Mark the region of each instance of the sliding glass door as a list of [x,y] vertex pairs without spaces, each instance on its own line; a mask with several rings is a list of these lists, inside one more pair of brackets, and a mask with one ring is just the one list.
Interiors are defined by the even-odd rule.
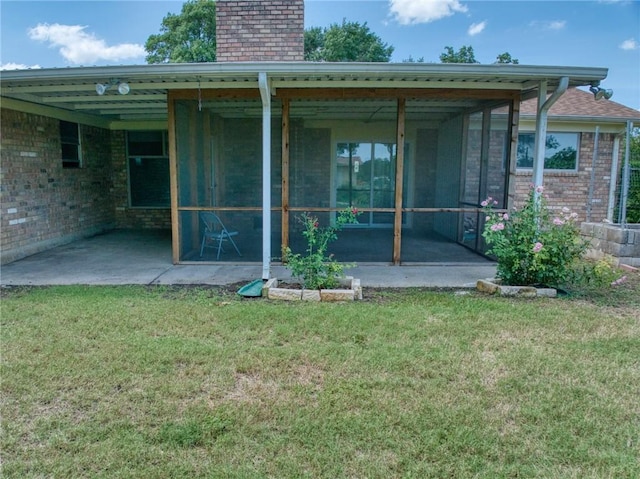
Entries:
[[[336,150],[335,174],[336,178],[336,207],[355,207],[359,209],[365,209],[394,208],[395,192],[396,145],[391,143],[380,143],[369,142],[365,143],[338,143]],[[388,226],[393,224],[394,212],[379,212],[369,211],[358,216],[360,224],[367,226]]]

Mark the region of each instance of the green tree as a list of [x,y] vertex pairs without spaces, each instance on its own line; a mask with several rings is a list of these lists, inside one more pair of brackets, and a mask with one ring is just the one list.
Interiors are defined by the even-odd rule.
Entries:
[[519,64],[519,60],[514,58],[512,58],[511,54],[507,52],[506,52],[499,54],[496,58],[496,62],[494,63],[501,64]]
[[308,61],[349,62],[389,62],[394,48],[383,42],[380,37],[371,31],[366,23],[348,22],[344,18],[342,24],[333,24],[326,28],[315,27],[305,30],[304,37],[304,58]]
[[323,61],[322,54],[324,48],[324,38],[325,34],[323,29],[320,27],[312,27],[304,31],[304,59],[307,61]]
[[462,46],[457,52],[450,46],[445,46],[445,52],[441,53],[439,58],[442,63],[466,63],[475,64],[479,63],[475,58],[474,51],[472,46]]
[[630,163],[633,168],[640,168],[640,127],[637,127],[632,130],[631,134],[630,143]]
[[214,62],[216,58],[216,41],[215,0],[188,0],[183,4],[180,14],[168,14],[163,19],[160,33],[149,36],[145,44],[145,49],[147,53],[146,62],[148,63]]
[[[631,174],[626,205],[626,223],[640,223],[640,128],[634,128],[631,133],[631,138],[629,139],[630,161],[629,165],[631,169]],[[622,171],[621,171],[619,184],[622,185]],[[616,208],[615,218],[618,219],[618,212]]]

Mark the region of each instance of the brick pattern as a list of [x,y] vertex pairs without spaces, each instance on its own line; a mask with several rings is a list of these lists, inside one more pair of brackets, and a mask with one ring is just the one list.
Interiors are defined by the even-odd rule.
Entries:
[[[414,205],[417,207],[433,207],[436,201],[435,194],[435,186],[437,158],[437,147],[438,131],[434,129],[418,129],[416,149],[414,192]],[[414,214],[413,228],[418,231],[427,231],[433,229],[433,214]]]
[[[544,177],[545,195],[547,196],[550,207],[568,207],[579,216],[579,221],[588,221],[588,204],[594,148],[594,133],[581,133],[577,172],[570,172],[545,170]],[[608,133],[600,133],[598,157],[595,166],[595,178],[590,221],[599,222],[606,219],[607,212],[611,171],[613,144],[615,135]],[[518,201],[524,200],[528,194],[532,179],[532,172],[528,170],[517,170],[516,193]],[[619,160],[619,164],[622,164],[622,155]]]
[[217,0],[216,5],[216,26],[217,62],[262,61],[304,61],[304,0]]
[[2,160],[0,168],[0,202],[1,206],[0,243],[3,264],[78,238],[95,234],[113,227],[115,219],[111,205],[112,182],[109,131],[81,125],[80,131],[83,167],[78,169],[66,169],[62,168],[59,121],[55,119],[6,109],[2,109],[0,115],[0,131],[2,146]]

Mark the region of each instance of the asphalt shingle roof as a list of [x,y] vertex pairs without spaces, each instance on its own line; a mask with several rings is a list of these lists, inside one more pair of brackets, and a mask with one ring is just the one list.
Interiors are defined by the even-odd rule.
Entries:
[[[602,99],[596,101],[593,94],[576,88],[569,88],[552,106],[549,111],[549,117],[572,117],[622,119],[627,120],[640,121],[640,111],[634,109],[615,102],[615,101]],[[522,101],[520,114],[526,116],[536,116],[537,98]]]

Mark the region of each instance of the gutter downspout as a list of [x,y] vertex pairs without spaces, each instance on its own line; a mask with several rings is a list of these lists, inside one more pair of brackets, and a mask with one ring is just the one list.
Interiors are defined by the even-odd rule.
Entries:
[[543,185],[543,178],[544,164],[546,145],[547,123],[548,112],[551,107],[563,93],[567,90],[569,82],[569,77],[561,77],[560,81],[556,89],[548,99],[546,98],[547,90],[547,80],[540,81],[538,95],[538,105],[536,119],[536,130],[533,165],[533,178],[532,183],[537,187]]
[[268,280],[270,276],[271,244],[271,98],[268,78],[266,72],[258,72],[258,83],[262,101],[262,147],[263,151],[262,166],[262,187],[263,191],[262,206],[263,210],[262,219],[263,232],[262,245],[262,280]]

